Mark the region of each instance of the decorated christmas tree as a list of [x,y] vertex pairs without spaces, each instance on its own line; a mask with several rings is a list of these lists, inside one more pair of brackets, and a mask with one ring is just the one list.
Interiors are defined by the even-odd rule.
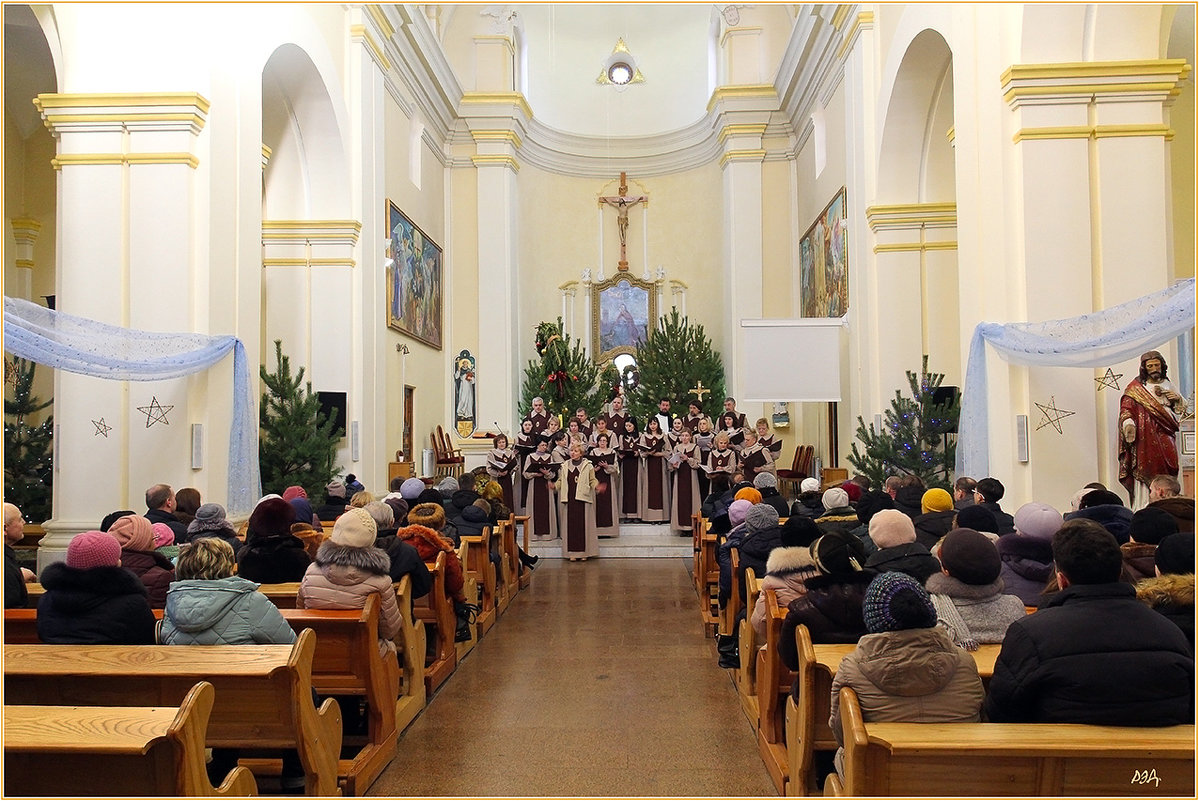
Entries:
[[311,382],[303,382],[304,367],[293,378],[288,357],[282,355],[281,340],[275,340],[277,368],[275,373],[267,373],[265,366],[260,366],[260,376],[268,390],[261,398],[259,455],[262,486],[266,492],[281,492],[289,485],[301,485],[312,498],[323,498],[325,485],[335,476],[334,461],[336,448],[342,432],[335,429],[336,422],[322,413],[319,399],[311,391]]
[[903,397],[897,389],[890,409],[885,411],[881,431],[876,431],[873,424],[867,426],[859,415],[856,436],[848,461],[856,470],[869,478],[873,486],[880,486],[889,475],[918,475],[927,487],[951,488],[955,456],[956,440],[949,435],[956,430],[961,405],[955,394],[938,403],[937,392],[944,378],[944,374],[927,372],[928,355],[923,358],[920,376],[906,370],[911,397]]
[[585,408],[590,416],[596,416],[605,398],[596,387],[599,370],[586,353],[581,343],[563,332],[562,320],[559,316],[556,323],[541,322],[536,329],[535,347],[539,358],[529,361],[525,369],[520,414],[525,415],[531,410],[533,397],[541,397],[550,413],[564,420],[573,415],[577,408]]
[[32,393],[36,364],[21,358],[16,358],[6,364],[6,372],[11,376],[12,390],[4,401],[4,499],[20,508],[26,520],[31,523],[41,523],[50,517],[51,511],[53,417],[49,415],[39,423],[31,424],[31,418],[38,412],[52,405],[52,400],[42,401]]
[[643,424],[648,417],[656,413],[661,398],[670,398],[674,413],[686,415],[688,403],[699,398],[702,411],[714,419],[722,409],[725,394],[724,371],[719,352],[715,351],[701,324],[692,324],[687,317],[681,317],[675,308],[668,317],[663,317],[636,350],[635,388],[626,392],[631,413]]

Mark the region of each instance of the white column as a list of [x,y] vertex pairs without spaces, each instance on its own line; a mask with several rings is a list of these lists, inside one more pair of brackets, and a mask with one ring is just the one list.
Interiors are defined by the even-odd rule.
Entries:
[[[206,331],[197,314],[197,257],[203,233],[195,223],[195,213],[202,195],[197,140],[206,120],[209,101],[195,93],[169,94],[40,95],[35,102],[57,140],[59,238],[56,291],[58,311],[114,325],[153,331]],[[39,569],[62,558],[73,534],[97,527],[104,514],[122,507],[144,512],[144,490],[152,484],[198,485],[203,478],[190,468],[190,425],[218,420],[208,409],[206,373],[169,381],[119,382],[55,371],[55,463],[53,516],[39,550]],[[152,399],[169,411],[157,422],[136,408],[151,405]],[[111,429],[104,437],[92,421],[102,419]],[[230,365],[212,369],[232,373]]]
[[6,295],[32,301],[32,277],[34,266],[34,246],[42,228],[40,221],[29,218],[12,218],[10,222],[15,244],[14,254],[16,286],[6,289]]

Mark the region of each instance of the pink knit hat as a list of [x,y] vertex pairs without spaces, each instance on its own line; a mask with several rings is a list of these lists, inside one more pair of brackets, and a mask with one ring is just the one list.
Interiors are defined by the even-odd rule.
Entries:
[[885,509],[877,512],[871,517],[868,529],[869,537],[880,550],[886,548],[893,547],[915,541],[916,535],[912,519],[901,511],[892,509]]
[[106,566],[119,566],[121,556],[121,545],[111,534],[95,530],[79,533],[69,543],[65,560],[68,567],[78,569],[89,569]]
[[295,498],[308,498],[306,491],[302,486],[294,485],[285,489],[282,498],[287,501],[290,501]]
[[154,546],[156,549],[174,544],[175,536],[173,530],[165,523],[159,522],[152,524]]
[[148,552],[154,550],[154,534],[151,522],[146,518],[139,515],[127,515],[115,521],[110,528],[108,533],[113,535],[124,550]]

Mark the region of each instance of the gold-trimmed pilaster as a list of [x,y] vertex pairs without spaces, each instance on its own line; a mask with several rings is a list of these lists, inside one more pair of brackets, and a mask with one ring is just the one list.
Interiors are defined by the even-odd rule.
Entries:
[[1025,64],[1013,65],[1003,72],[1000,79],[1004,100],[1014,107],[1026,102],[1042,102],[1053,99],[1084,99],[1106,97],[1161,95],[1163,100],[1178,93],[1180,84],[1189,74],[1191,69],[1184,59],[1160,59],[1105,62],[1076,62],[1049,64]]
[[154,93],[126,94],[42,93],[32,100],[48,129],[56,135],[68,130],[103,132],[127,130],[184,131],[196,134],[203,128],[209,108],[209,101],[198,93]]
[[119,165],[180,164],[196,169],[200,163],[198,157],[189,153],[70,153],[59,155],[51,159],[51,165],[56,171],[68,166],[95,165]]
[[522,93],[518,92],[465,92],[461,99],[461,104],[470,106],[487,105],[504,105],[517,107],[528,119],[533,119],[533,113],[531,107]]
[[723,153],[719,161],[719,166],[722,168],[731,162],[746,161],[761,162],[765,159],[766,153],[766,149],[742,149],[738,150],[730,150]]
[[838,60],[842,59],[846,53],[853,45],[859,37],[862,31],[867,30],[872,30],[874,26],[874,13],[871,11],[865,11],[859,13],[855,18],[853,23],[844,37],[841,45],[838,50],[837,55]]
[[755,84],[751,85],[734,85],[720,86],[715,89],[707,105],[707,112],[711,113],[719,103],[735,99],[768,99],[777,105],[778,99],[775,87],[771,84]]
[[362,226],[357,220],[264,220],[262,224],[262,242],[264,249],[262,263],[264,268],[355,267],[354,248],[358,242]]
[[371,34],[364,24],[354,24],[349,27],[350,39],[365,45],[372,59],[386,75],[390,71],[392,66],[383,49]]

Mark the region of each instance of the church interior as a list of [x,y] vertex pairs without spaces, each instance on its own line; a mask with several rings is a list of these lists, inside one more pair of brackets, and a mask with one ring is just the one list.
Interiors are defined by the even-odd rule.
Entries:
[[[1111,326],[1140,333],[1188,404],[1180,438],[1183,493],[1194,497],[1194,291],[1196,236],[1196,5],[1139,3],[591,4],[4,3],[4,302],[25,301],[77,319],[96,341],[89,370],[40,369],[33,387],[53,416],[53,491],[36,565],[63,559],[70,541],[114,509],[141,509],[144,489],[158,482],[195,488],[241,524],[263,492],[256,463],[260,365],[273,369],[277,347],[346,421],[334,463],[380,495],[393,477],[431,474],[430,436],[440,428],[466,470],[483,465],[495,434],[514,435],[525,415],[523,375],[538,356],[537,327],[556,320],[598,366],[629,364],[630,342],[673,312],[703,327],[724,366],[724,389],[748,420],[771,419],[785,468],[799,446],[812,446],[812,470],[846,468],[859,425],[876,425],[924,363],[962,398],[957,473],[1002,480],[1008,510],[1037,499],[1062,510],[1088,481],[1118,488],[1121,391],[1141,363]],[[498,779],[483,760],[427,769],[400,759],[375,794],[757,796],[782,790],[762,771],[753,739],[723,730],[718,715],[741,716],[708,647],[665,635],[660,685],[623,699],[661,721],[700,696],[714,706],[682,713],[671,732],[635,724],[623,744],[600,743],[586,765],[534,758],[527,783]],[[595,663],[632,667],[632,650],[663,642],[611,589],[668,584],[650,611],[669,616],[695,592],[691,582],[641,566],[560,565],[545,580],[572,603],[614,602],[625,616],[582,625],[615,646],[578,642],[579,619],[528,596],[511,641],[480,644],[515,671],[543,671],[536,649],[560,654],[569,681],[594,681]],[[496,691],[490,717],[588,740],[590,726],[623,727],[621,711],[584,702],[566,719],[536,710],[578,701],[570,688],[545,682],[508,697]],[[195,357],[187,370],[102,375],[108,355],[133,349],[121,331],[160,333]],[[502,729],[467,734],[425,715],[411,753],[433,761],[462,736],[517,764]],[[714,748],[728,749],[723,769],[659,769],[679,752]],[[495,689],[478,659],[445,704],[471,711],[471,692]],[[1061,360],[1018,339],[1031,332],[1062,339]],[[725,398],[695,393],[714,418]]]

